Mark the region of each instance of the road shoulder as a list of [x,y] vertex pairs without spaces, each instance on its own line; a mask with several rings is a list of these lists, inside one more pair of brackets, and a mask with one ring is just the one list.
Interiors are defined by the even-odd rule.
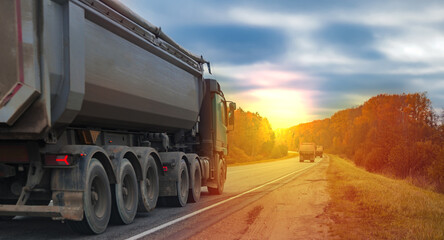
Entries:
[[325,239],[328,235],[328,220],[323,213],[329,201],[329,196],[327,190],[327,184],[326,171],[328,167],[328,160],[327,158],[305,174],[299,176],[286,184],[270,192],[257,201],[215,224],[196,235],[191,239],[300,239]]

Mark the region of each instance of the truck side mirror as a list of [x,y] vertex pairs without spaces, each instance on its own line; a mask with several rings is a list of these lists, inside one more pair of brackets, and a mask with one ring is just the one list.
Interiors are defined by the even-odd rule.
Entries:
[[230,128],[229,129],[229,130],[233,130],[234,128],[234,112],[236,109],[236,103],[232,102],[229,102],[229,109],[228,118],[229,124],[228,122],[229,127],[232,127]]

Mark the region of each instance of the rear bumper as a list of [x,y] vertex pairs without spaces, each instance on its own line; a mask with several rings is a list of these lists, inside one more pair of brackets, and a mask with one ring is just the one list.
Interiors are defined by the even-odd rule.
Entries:
[[314,160],[316,156],[317,155],[311,154],[301,154],[300,156],[300,160]]
[[63,191],[54,191],[52,197],[54,206],[30,205],[0,205],[0,216],[31,216],[50,217],[54,220],[68,220],[79,221],[83,220],[83,192],[79,191],[75,192]]
[[73,207],[51,206],[39,206],[17,205],[0,205],[0,216],[34,216],[47,217],[51,217],[55,220],[60,220],[67,219],[71,220],[80,221],[83,219],[83,207]]

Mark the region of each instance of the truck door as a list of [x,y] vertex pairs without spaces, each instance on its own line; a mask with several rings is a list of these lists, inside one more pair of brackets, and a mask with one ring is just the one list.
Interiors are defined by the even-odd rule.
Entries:
[[214,115],[213,120],[214,137],[215,149],[216,151],[225,153],[223,154],[227,156],[227,126],[228,122],[227,115],[227,109],[225,101],[223,97],[215,92],[213,102]]

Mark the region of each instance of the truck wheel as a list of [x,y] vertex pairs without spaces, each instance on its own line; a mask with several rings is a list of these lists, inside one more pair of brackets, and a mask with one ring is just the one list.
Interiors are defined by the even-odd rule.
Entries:
[[176,184],[177,192],[177,196],[171,197],[165,197],[161,199],[168,205],[171,206],[180,207],[184,207],[186,204],[188,199],[189,187],[189,178],[187,165],[185,161],[186,160],[181,159],[179,166],[178,178]]
[[201,171],[199,163],[197,159],[194,159],[191,165],[190,174],[190,186],[188,198],[188,202],[194,203],[199,201],[201,194]]
[[185,161],[186,160],[181,159],[180,164],[179,162],[178,178],[176,182],[177,196],[171,196],[163,197],[159,198],[159,203],[160,205],[177,207],[184,207],[186,204],[188,199],[189,187],[189,177],[187,165]]
[[106,229],[110,218],[111,208],[111,195],[109,181],[105,171],[102,165],[98,160],[93,158],[89,165],[86,176],[86,189],[83,197],[84,217],[82,221],[67,221],[68,224],[74,231],[88,234],[98,234],[104,232]]
[[187,202],[189,190],[189,178],[187,166],[185,160],[181,159],[177,183],[177,197],[176,199],[177,201],[175,205],[181,207],[185,206]]
[[139,189],[141,194],[139,195],[138,212],[148,212],[155,208],[158,199],[159,193],[159,179],[157,166],[153,157],[150,155],[144,168],[144,173],[143,180],[139,182]]
[[138,194],[138,188],[137,181],[133,166],[131,164],[128,159],[124,159],[121,163],[119,174],[120,179],[120,183],[114,185],[112,189],[113,204],[112,206],[111,219],[113,223],[124,224],[130,224],[134,219],[137,212]]
[[226,167],[223,163],[222,159],[220,160],[219,161],[219,165],[217,169],[216,176],[217,187],[216,188],[208,187],[207,188],[210,194],[215,195],[220,195],[223,193],[225,180],[226,180]]

